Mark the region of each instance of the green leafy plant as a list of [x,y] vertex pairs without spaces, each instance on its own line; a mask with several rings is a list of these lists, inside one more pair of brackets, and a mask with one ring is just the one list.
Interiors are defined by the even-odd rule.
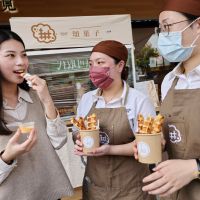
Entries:
[[141,50],[137,56],[136,54],[136,66],[142,69],[143,73],[145,71],[149,68],[149,58],[152,57],[158,57],[159,55],[159,53],[157,49],[151,47],[151,45],[145,45]]

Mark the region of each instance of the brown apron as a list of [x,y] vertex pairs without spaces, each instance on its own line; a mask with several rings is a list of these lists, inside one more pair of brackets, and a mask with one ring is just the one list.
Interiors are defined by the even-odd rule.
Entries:
[[[88,157],[84,181],[83,184],[83,199],[86,200],[147,200],[154,199],[153,195],[151,197],[146,193],[142,192],[142,179],[150,173],[147,166],[136,161],[133,156],[119,156],[105,155],[107,156],[92,157]],[[117,145],[131,143],[134,139],[134,135],[130,127],[129,121],[127,115],[126,109],[124,106],[117,108],[95,108],[96,103],[94,103],[89,113],[89,114],[96,113],[97,117],[100,121],[100,131],[104,132],[109,136],[109,145]]]
[[[22,121],[15,118],[4,113],[4,118],[7,123],[10,123],[14,121],[23,122],[27,122],[34,121],[37,132],[37,142],[31,151],[18,157],[17,159],[18,161],[17,166],[9,175],[0,186],[0,200],[55,200],[65,196],[71,196],[73,193],[73,189],[63,166],[59,158],[52,145],[46,132],[46,120],[44,110],[42,105],[36,92],[31,90],[29,94],[34,103],[28,103],[27,112],[25,117]],[[12,136],[12,135],[7,136],[0,136],[0,151],[4,149],[7,143]],[[20,138],[21,142],[27,138],[27,135],[22,135]]]
[[[177,77],[173,82],[172,86],[168,92],[162,104],[161,108],[161,112],[165,117],[164,130],[165,138],[167,142],[166,147],[169,155],[169,159],[189,159],[200,158],[200,89],[188,89],[174,90],[178,80]],[[169,197],[163,199],[178,200],[200,200],[200,180],[196,179]]]

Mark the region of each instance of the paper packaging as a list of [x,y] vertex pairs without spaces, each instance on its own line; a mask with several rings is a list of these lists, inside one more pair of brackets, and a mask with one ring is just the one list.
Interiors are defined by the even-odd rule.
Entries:
[[97,130],[80,130],[81,141],[83,144],[83,151],[84,153],[88,153],[94,150],[94,149],[99,147],[100,145],[99,129],[95,129]]
[[138,152],[139,162],[149,164],[155,164],[161,162],[162,158],[161,138],[161,133],[162,135],[161,131],[160,133],[148,134],[137,133],[136,135],[136,139]]
[[21,133],[25,134],[29,134],[34,127],[34,124],[36,123],[32,122],[29,122],[25,123],[21,123],[19,126]]

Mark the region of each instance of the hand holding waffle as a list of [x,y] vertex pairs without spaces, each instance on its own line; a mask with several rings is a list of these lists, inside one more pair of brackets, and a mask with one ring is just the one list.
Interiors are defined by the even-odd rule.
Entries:
[[51,97],[49,93],[47,85],[45,80],[36,75],[32,75],[26,72],[22,72],[24,73],[21,73],[21,76],[25,79],[27,80],[27,85],[28,83],[29,87],[31,87],[36,91],[40,99],[43,103],[51,101]]
[[52,99],[50,94],[45,80],[36,75],[32,75],[26,72],[27,71],[22,71],[21,74],[21,76],[27,80],[27,85],[28,83],[29,87],[33,87],[31,88],[36,91],[38,96],[39,96],[40,101],[43,103],[45,110],[45,112],[48,118],[51,119],[55,119],[58,115],[58,114],[55,107]]
[[99,126],[99,120],[97,120],[96,114],[91,114],[84,119],[84,118],[80,117],[76,119],[74,118],[71,119],[72,124],[77,127],[78,131],[81,134],[77,134],[76,139],[75,150],[75,154],[77,155],[98,156],[105,152],[105,147],[99,147],[100,145]]
[[26,72],[22,72],[20,75],[25,79],[27,80],[27,83],[29,87],[32,87],[32,84],[30,80],[27,79],[32,75]]

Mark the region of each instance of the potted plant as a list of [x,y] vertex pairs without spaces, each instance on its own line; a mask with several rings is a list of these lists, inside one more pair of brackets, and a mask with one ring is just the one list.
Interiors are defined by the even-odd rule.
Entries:
[[143,74],[144,74],[149,71],[150,66],[149,65],[149,58],[152,57],[158,57],[159,55],[158,50],[154,48],[151,47],[151,45],[145,45],[141,50],[137,56],[136,54],[136,66],[139,68],[141,68]]

